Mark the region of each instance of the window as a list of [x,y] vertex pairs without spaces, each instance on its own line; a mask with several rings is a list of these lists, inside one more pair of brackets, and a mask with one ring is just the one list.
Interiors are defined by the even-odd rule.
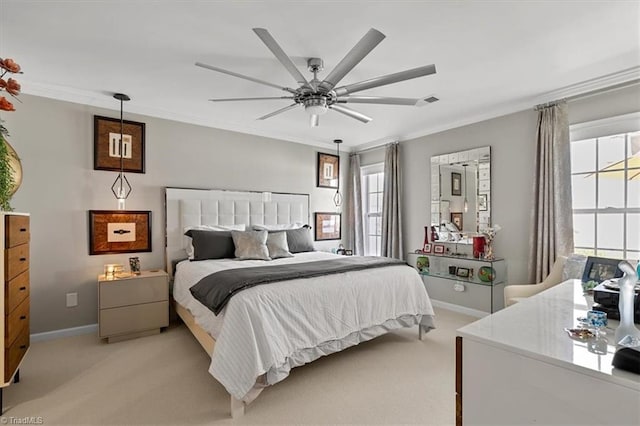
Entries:
[[379,256],[381,253],[381,230],[382,208],[383,190],[384,174],[383,163],[361,167],[363,203],[363,210],[365,227],[365,239],[364,243],[365,249],[365,255]]
[[631,114],[627,116],[572,126],[571,161],[574,233],[575,252],[590,255],[634,261],[640,260],[640,114]]

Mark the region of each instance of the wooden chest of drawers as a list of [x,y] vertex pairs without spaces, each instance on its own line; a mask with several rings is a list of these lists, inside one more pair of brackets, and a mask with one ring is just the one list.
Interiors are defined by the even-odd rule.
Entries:
[[0,260],[0,276],[2,276],[4,289],[0,294],[0,307],[3,324],[0,328],[0,340],[4,346],[0,354],[3,371],[3,376],[0,387],[0,410],[2,406],[2,388],[11,384],[12,380],[18,381],[20,364],[29,348],[30,340],[30,277],[29,273],[30,257],[30,219],[29,214],[9,212],[2,212],[0,216],[0,236],[3,254]]
[[102,275],[98,278],[99,292],[99,333],[101,338],[106,338],[109,343],[122,340],[149,335],[160,332],[161,328],[169,326],[169,293],[168,276],[165,271],[157,270],[155,271],[143,271],[140,275],[124,278],[109,280]]

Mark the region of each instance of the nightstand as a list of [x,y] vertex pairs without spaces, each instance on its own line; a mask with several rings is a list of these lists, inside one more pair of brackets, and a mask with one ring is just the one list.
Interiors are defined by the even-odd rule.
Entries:
[[169,291],[168,274],[160,269],[150,271],[143,271],[138,275],[108,279],[103,275],[98,276],[99,296],[99,335],[110,343],[128,339],[156,334],[169,325]]

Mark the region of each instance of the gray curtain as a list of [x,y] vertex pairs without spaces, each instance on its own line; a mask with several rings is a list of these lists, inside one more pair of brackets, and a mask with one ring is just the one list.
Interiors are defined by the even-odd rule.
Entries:
[[529,280],[533,283],[541,282],[549,273],[557,257],[570,255],[574,247],[573,235],[570,146],[567,106],[565,101],[557,104],[539,109],[534,176],[534,203],[532,211],[529,266]]
[[403,259],[403,254],[401,212],[401,174],[399,160],[399,143],[388,144],[385,151],[384,174],[383,196],[382,219],[381,256]]
[[354,255],[364,255],[364,229],[362,203],[361,176],[360,167],[360,155],[356,153],[350,155],[349,174],[347,184],[346,226],[347,230],[346,241],[346,247],[353,250]]

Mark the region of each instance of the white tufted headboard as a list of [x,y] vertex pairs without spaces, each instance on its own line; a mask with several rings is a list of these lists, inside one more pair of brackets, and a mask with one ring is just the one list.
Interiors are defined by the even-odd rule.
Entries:
[[171,188],[167,187],[165,191],[165,214],[166,226],[165,233],[166,269],[171,275],[173,261],[187,258],[185,248],[188,240],[184,235],[184,228],[199,225],[234,225],[239,224],[252,225],[261,224],[268,225],[298,223],[309,224],[309,194],[268,193],[271,201],[263,201],[263,192],[191,189]]

